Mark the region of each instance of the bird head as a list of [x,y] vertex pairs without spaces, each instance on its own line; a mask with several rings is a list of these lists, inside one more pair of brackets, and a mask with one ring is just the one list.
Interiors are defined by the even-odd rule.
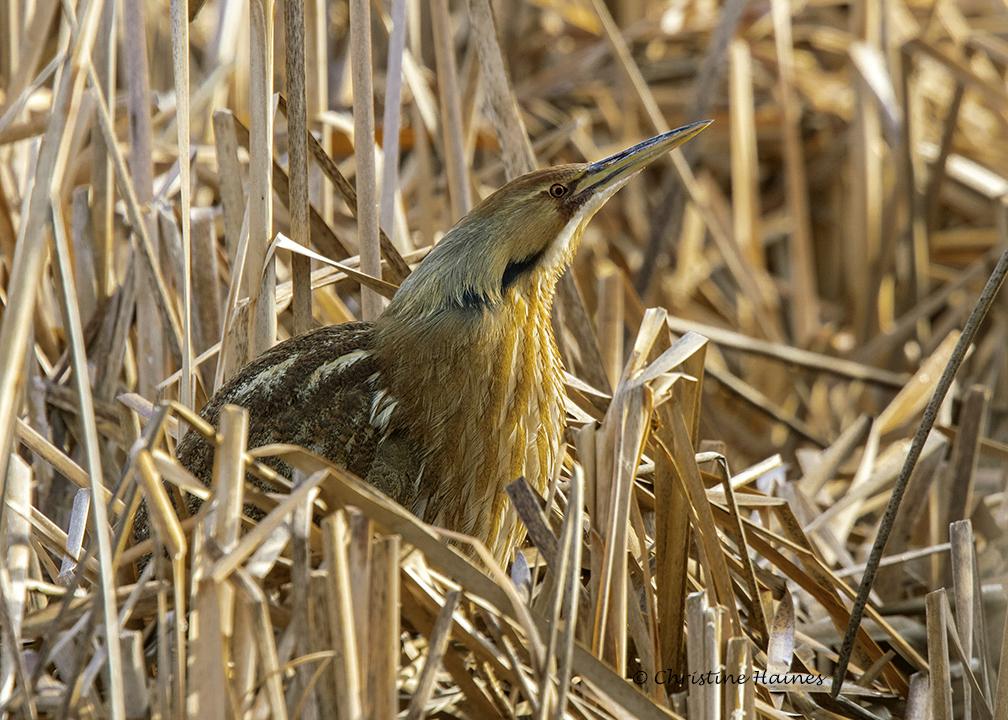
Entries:
[[500,306],[510,298],[521,297],[545,289],[550,293],[564,270],[570,264],[588,222],[604,203],[646,165],[700,133],[711,121],[700,121],[663,133],[597,162],[562,165],[532,172],[512,180],[486,198],[451,229],[402,285],[386,313],[394,316],[441,315],[445,313],[474,313]]

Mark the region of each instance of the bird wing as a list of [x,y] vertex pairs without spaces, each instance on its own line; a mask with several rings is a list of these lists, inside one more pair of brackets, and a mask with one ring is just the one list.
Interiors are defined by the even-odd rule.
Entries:
[[[199,414],[216,427],[220,411],[225,404],[241,405],[249,411],[249,448],[276,443],[296,444],[317,453],[350,470],[401,502],[408,502],[419,480],[422,462],[413,441],[398,431],[390,431],[389,419],[395,404],[382,388],[382,371],[371,351],[374,332],[372,323],[356,322],[322,328],[282,342],[244,367],[216,393]],[[178,458],[193,474],[209,484],[213,465],[213,450],[201,435],[190,430],[179,445]],[[282,462],[274,461],[270,463],[289,478],[291,471]]]

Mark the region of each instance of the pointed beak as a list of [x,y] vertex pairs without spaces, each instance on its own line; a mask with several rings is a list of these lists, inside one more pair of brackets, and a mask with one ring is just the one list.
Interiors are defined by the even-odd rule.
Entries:
[[636,173],[661,156],[696,136],[714,121],[704,120],[686,125],[653,137],[588,166],[583,177],[578,181],[575,196],[587,201],[592,196],[606,196],[619,187]]

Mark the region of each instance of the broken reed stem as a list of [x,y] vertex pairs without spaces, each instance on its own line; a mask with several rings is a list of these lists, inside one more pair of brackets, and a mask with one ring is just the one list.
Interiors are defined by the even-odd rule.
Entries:
[[445,651],[451,636],[451,627],[454,620],[454,613],[458,606],[461,598],[461,591],[453,590],[446,593],[443,604],[428,638],[427,655],[415,690],[411,698],[406,714],[406,720],[422,720],[427,712],[427,705],[433,690]]
[[866,565],[851,612],[850,620],[842,642],[831,688],[831,694],[836,697],[843,682],[853,649],[855,637],[860,626],[885,547],[912,472],[920,456],[928,436],[933,427],[939,410],[962,362],[1008,273],[1008,250],[1004,250],[1001,255],[971,312],[926,407],[921,421],[914,436],[905,461],[891,493]]
[[399,587],[400,569],[400,538],[396,535],[374,539],[370,578],[369,611],[369,638],[373,644],[369,653],[367,688],[369,699],[367,717],[377,720],[394,720],[398,712],[398,700],[396,679],[400,649],[400,591]]
[[332,663],[332,678],[341,719],[358,720],[362,717],[360,690],[362,669],[357,662],[357,626],[354,620],[354,606],[351,590],[347,544],[349,534],[345,513],[341,510],[326,517],[322,522],[324,559],[328,589],[325,608],[334,655]]
[[563,607],[564,626],[560,644],[557,669],[559,686],[557,696],[557,717],[564,717],[570,690],[580,597],[582,589],[581,582],[582,555],[584,547],[581,535],[584,524],[585,488],[584,474],[581,468],[575,468],[571,481],[568,495],[567,516],[562,536],[562,541],[568,541],[569,532],[570,554],[568,562],[568,575],[563,581],[565,588]]
[[[572,474],[567,509],[559,543],[559,558],[552,564],[553,580],[553,595],[550,599],[549,615],[550,625],[545,666],[539,685],[539,704],[537,718],[544,720],[552,713],[552,717],[564,717],[569,691],[569,673],[581,586],[579,581],[581,565],[581,531],[583,520],[583,473],[578,469]],[[558,685],[555,704],[551,703],[554,677]],[[561,631],[561,613],[563,613],[563,627]]]

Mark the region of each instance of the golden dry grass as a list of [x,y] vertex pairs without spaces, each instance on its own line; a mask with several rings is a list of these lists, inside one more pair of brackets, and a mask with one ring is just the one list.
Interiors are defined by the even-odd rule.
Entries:
[[[983,320],[976,301],[1008,244],[1008,14],[996,0],[817,1],[491,0],[189,0],[7,0],[0,9],[0,466],[5,468],[0,526],[0,714],[13,717],[666,718],[1008,718],[1008,636],[1005,623],[1008,301],[998,296]],[[508,491],[530,537],[510,568],[497,568],[478,545],[464,556],[445,537],[347,474],[294,447],[247,448],[244,412],[223,413],[213,488],[198,484],[172,457],[181,427],[212,433],[193,412],[246,358],[313,325],[371,317],[455,219],[506,179],[538,166],[599,157],[644,137],[705,116],[716,125],[627,186],[592,223],[576,264],[559,289],[554,325],[569,373],[569,427],[564,467],[542,499],[519,479]],[[842,688],[830,685],[866,563],[875,582]],[[131,526],[144,499],[155,535],[138,543]],[[279,453],[298,471],[292,484],[258,460]],[[753,682],[752,675],[812,675],[808,684]],[[888,540],[876,576],[868,555],[881,527]],[[211,499],[192,517],[177,511],[187,493]],[[894,520],[882,522],[894,487],[907,490]],[[277,487],[270,495],[243,486],[246,471]],[[744,683],[702,682],[709,671],[749,676]],[[244,503],[262,509],[262,520],[242,518]]]

